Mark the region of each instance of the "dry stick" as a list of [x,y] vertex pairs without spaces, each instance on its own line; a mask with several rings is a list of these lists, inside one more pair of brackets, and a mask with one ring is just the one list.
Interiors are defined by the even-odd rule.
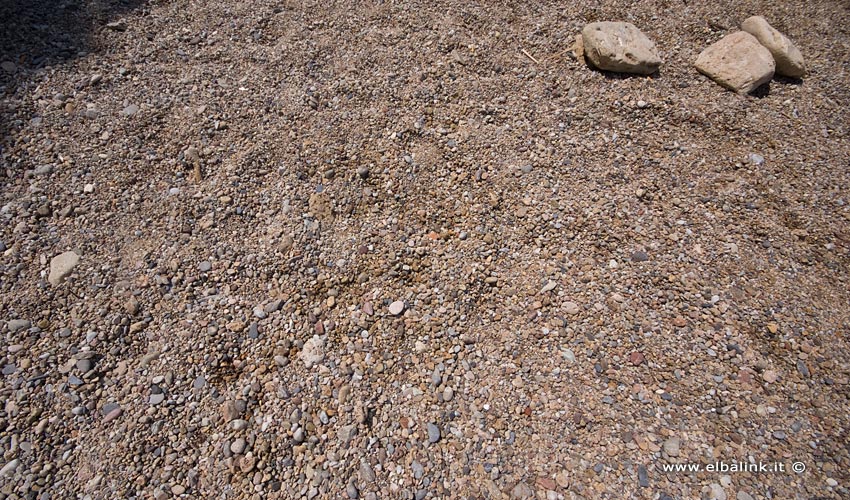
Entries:
[[199,183],[200,182],[202,181],[202,174],[200,165],[199,161],[196,160],[194,163],[194,173],[195,181]]
[[537,60],[529,53],[524,49],[521,49],[521,52],[536,64],[540,64],[541,63]]

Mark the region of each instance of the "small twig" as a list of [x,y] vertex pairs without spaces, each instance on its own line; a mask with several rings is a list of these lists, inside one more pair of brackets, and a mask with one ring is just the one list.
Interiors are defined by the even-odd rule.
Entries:
[[202,181],[202,173],[199,161],[195,161],[194,164],[194,174],[195,182],[199,182],[198,183]]
[[536,59],[528,52],[524,49],[521,49],[521,52],[536,64],[540,65],[540,62]]

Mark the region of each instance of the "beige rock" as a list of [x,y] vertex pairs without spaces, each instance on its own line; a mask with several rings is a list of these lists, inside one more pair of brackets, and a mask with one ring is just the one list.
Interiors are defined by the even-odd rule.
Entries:
[[48,281],[51,285],[56,286],[60,285],[72,272],[74,267],[78,264],[80,259],[78,255],[72,251],[68,251],[53,257],[50,262],[50,270],[48,278]]
[[654,43],[633,24],[622,22],[596,22],[586,25],[582,31],[582,40],[584,51],[584,57],[590,61],[593,66],[602,70],[640,74],[648,75],[656,72],[661,65],[661,61]]
[[772,56],[768,50],[758,42],[756,38],[745,32],[735,32],[723,38],[705,49],[698,57],[695,63],[697,70],[709,77],[722,86],[731,90],[745,94],[751,92],[772,78],[775,70],[775,64]]
[[752,16],[744,21],[741,26],[744,31],[752,35],[765,47],[769,50],[775,61],[775,72],[780,75],[797,78],[804,76],[806,72],[803,56],[790,39],[774,28],[762,16]]

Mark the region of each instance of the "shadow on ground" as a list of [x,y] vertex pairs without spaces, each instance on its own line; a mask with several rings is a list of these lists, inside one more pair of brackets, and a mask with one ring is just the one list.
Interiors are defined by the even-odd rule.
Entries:
[[[66,61],[78,55],[92,50],[93,33],[143,3],[143,0],[0,0],[0,62],[12,63],[21,68],[33,69]],[[7,69],[12,67],[6,63]]]
[[[95,34],[99,30],[106,29],[108,23],[117,21],[130,12],[144,4],[146,0],[0,0],[0,96],[16,96],[25,87],[31,71],[69,61],[83,54],[98,51]],[[16,127],[9,123],[9,116],[0,105],[0,154],[4,145],[13,141]],[[0,168],[0,178],[3,177],[4,168]]]

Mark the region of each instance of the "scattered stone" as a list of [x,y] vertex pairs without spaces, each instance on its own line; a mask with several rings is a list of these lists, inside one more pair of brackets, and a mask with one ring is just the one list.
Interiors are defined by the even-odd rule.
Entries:
[[448,402],[452,400],[454,396],[454,391],[452,387],[446,387],[443,392],[443,401]]
[[575,315],[579,313],[580,309],[578,305],[574,302],[565,302],[563,306],[564,309],[567,314],[571,315]]
[[356,486],[353,482],[349,482],[346,486],[346,495],[347,495],[349,499],[358,499],[359,497],[359,491]]
[[534,498],[534,492],[530,486],[524,482],[519,482],[512,488],[511,493],[511,499],[530,499]]
[[771,54],[775,62],[775,72],[780,75],[795,78],[800,78],[806,75],[805,63],[802,55],[795,45],[783,34],[774,28],[761,16],[752,16],[745,20],[741,26],[742,30],[754,36]]
[[663,444],[663,449],[666,454],[671,457],[678,457],[680,453],[680,439],[677,437],[669,437]]
[[743,491],[738,491],[736,496],[736,500],[756,500],[751,495]]
[[161,393],[156,393],[158,394],[151,394],[149,400],[150,404],[153,405],[158,405],[164,401],[165,399],[165,394]]
[[641,464],[637,467],[639,486],[645,488],[649,487],[648,472],[645,466]]
[[139,110],[140,109],[138,105],[134,104],[131,104],[127,106],[120,112],[121,115],[128,116],[132,116],[136,114]]
[[78,265],[80,258],[78,254],[73,251],[67,251],[52,258],[50,262],[50,270],[48,278],[48,281],[51,285],[56,286],[60,285],[72,272],[74,268]]
[[389,307],[389,311],[391,315],[397,316],[403,312],[405,308],[405,302],[398,300],[400,301],[395,301],[391,303]]
[[54,166],[50,164],[44,164],[46,165],[41,165],[37,167],[33,170],[33,175],[38,176],[46,175],[51,174],[54,170]]
[[9,477],[13,475],[21,463],[17,458],[10,461],[3,466],[0,470],[0,476]]
[[367,483],[374,483],[377,479],[373,469],[365,460],[360,461],[359,474],[361,481]]
[[324,348],[324,340],[316,334],[312,338],[306,341],[299,356],[307,368],[310,368],[321,363],[324,359],[325,355]]
[[2,61],[4,62],[0,63],[0,68],[1,68],[7,73],[12,74],[16,72],[17,68],[15,64],[13,62],[9,61]]
[[198,269],[202,272],[207,272],[211,270],[212,268],[212,263],[208,261],[204,261],[199,264]]
[[586,25],[582,31],[582,41],[584,48],[584,56],[595,67],[602,70],[647,75],[655,73],[661,65],[661,61],[654,43],[633,24],[625,22],[596,22]]
[[649,260],[648,254],[646,252],[642,251],[637,251],[633,253],[631,258],[633,262],[645,262]]
[[339,429],[338,436],[339,441],[346,447],[350,442],[357,434],[357,425],[352,424],[343,426]]
[[746,94],[751,92],[762,85],[770,81],[774,74],[775,64],[769,51],[759,43],[757,39],[748,33],[744,32],[735,32],[723,38],[703,51],[698,57],[695,63],[696,69],[722,86],[739,93]]
[[762,375],[763,380],[768,383],[775,383],[778,378],[778,374],[776,371],[772,370],[765,370],[763,374]]
[[709,486],[710,493],[709,494],[711,500],[726,500],[727,496],[721,485],[716,483],[711,483]]
[[629,356],[629,360],[633,365],[637,366],[643,363],[645,359],[644,355],[642,353],[635,351],[636,352],[632,352]]
[[244,410],[243,405],[240,405],[238,401],[228,400],[223,403],[221,407],[221,412],[225,423],[228,423],[239,418]]
[[428,423],[426,427],[427,429],[428,439],[430,444],[437,443],[441,437],[441,433],[439,428],[436,424],[432,423]]

